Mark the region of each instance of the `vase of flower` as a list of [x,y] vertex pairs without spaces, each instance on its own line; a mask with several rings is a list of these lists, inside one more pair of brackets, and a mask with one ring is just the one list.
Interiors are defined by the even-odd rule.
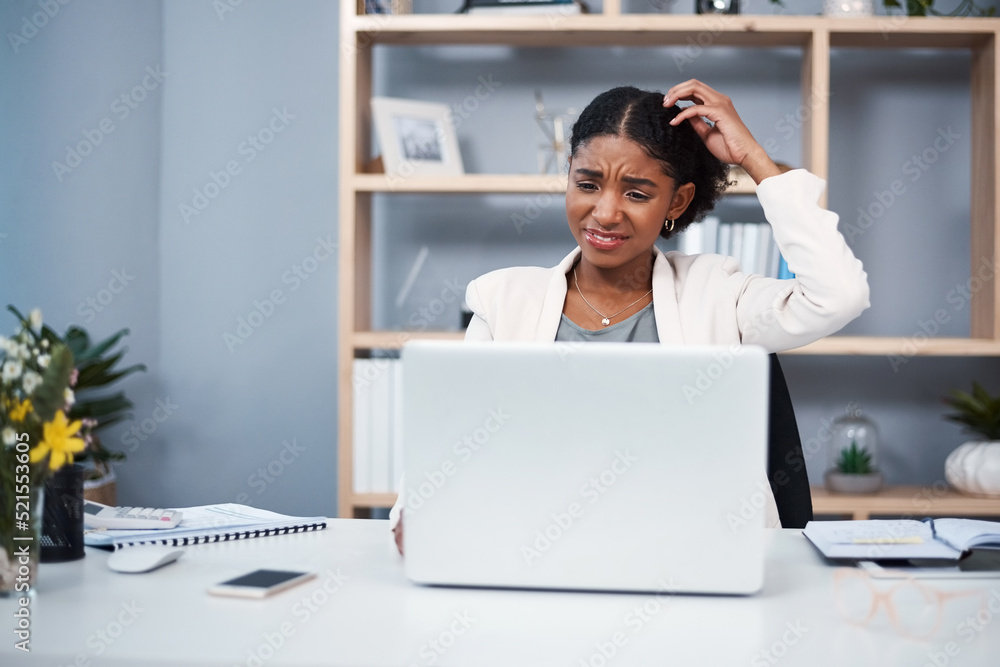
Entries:
[[20,597],[31,591],[35,583],[39,560],[44,496],[43,487],[25,480],[25,484],[5,487],[0,495],[0,587],[0,597]]
[[30,591],[34,583],[41,548],[44,486],[48,479],[65,465],[73,463],[73,457],[84,450],[89,427],[80,420],[66,418],[75,398],[71,389],[75,358],[68,347],[47,327],[43,327],[41,313],[35,310],[26,318],[12,306],[8,308],[20,321],[20,328],[12,338],[0,337],[0,590],[5,595],[21,596]]

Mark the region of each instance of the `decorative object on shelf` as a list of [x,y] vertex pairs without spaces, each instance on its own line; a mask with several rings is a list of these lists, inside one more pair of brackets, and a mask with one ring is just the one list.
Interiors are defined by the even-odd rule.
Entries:
[[873,0],[824,0],[823,7],[823,15],[830,17],[848,18],[855,17],[871,17],[874,13],[874,5]]
[[562,109],[557,111],[548,110],[543,101],[541,91],[535,90],[535,120],[548,142],[540,145],[538,156],[539,174],[564,174],[568,172],[569,146],[567,133],[578,114],[577,110],[573,108]]
[[874,493],[882,487],[884,480],[882,473],[877,469],[878,436],[876,424],[864,415],[856,403],[852,402],[847,405],[846,413],[835,419],[831,428],[833,433],[830,447],[831,467],[826,473],[824,478],[826,487],[832,492],[859,494]]
[[975,4],[974,0],[960,0],[959,5],[949,12],[940,12],[933,8],[935,0],[903,0],[902,4],[900,0],[883,0],[883,5],[889,14],[894,9],[904,9],[907,16],[938,16],[961,17],[967,16],[974,17],[990,17],[995,15],[996,11],[994,7],[981,7]]
[[408,14],[412,13],[412,0],[365,0],[365,14]]
[[947,457],[945,464],[945,476],[948,482],[959,491],[971,495],[990,497],[1000,497],[1000,396],[993,397],[978,383],[974,382],[972,392],[968,393],[956,390],[943,400],[957,412],[945,416],[950,420],[964,425],[966,430],[984,438],[963,443]]
[[30,590],[35,580],[41,542],[44,487],[46,480],[85,449],[91,425],[68,417],[74,398],[72,387],[75,372],[73,355],[69,348],[43,324],[41,312],[34,309],[27,318],[11,306],[10,310],[20,321],[20,330],[11,338],[0,337],[0,595],[22,596]]
[[382,97],[374,97],[371,101],[373,119],[386,173],[402,178],[417,175],[455,176],[464,174],[464,169],[452,120],[452,112],[446,105],[421,101]]
[[740,10],[740,0],[695,0],[695,6],[697,14],[738,14]]
[[458,13],[483,14],[542,14],[558,16],[589,13],[589,7],[581,0],[465,0]]

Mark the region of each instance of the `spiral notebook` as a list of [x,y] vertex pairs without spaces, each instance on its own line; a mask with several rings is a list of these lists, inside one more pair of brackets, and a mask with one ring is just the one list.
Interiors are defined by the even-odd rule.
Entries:
[[172,546],[183,546],[312,531],[325,529],[327,525],[326,517],[297,517],[232,503],[183,508],[174,508],[183,513],[183,519],[175,528],[155,530],[87,530],[84,535],[85,545],[115,549],[142,544],[162,544]]

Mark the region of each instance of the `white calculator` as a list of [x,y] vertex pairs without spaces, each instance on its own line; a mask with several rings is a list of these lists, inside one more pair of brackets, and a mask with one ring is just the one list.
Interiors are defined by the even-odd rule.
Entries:
[[182,518],[182,513],[176,510],[135,507],[112,507],[88,500],[84,500],[84,524],[87,529],[130,530],[155,529],[167,529],[175,527],[179,524]]

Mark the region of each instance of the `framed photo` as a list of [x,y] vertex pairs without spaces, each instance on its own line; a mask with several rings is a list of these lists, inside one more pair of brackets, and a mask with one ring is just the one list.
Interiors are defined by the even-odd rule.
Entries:
[[447,105],[427,102],[374,96],[371,101],[374,124],[386,173],[406,175],[462,175],[464,170],[454,129],[449,117],[450,112]]

